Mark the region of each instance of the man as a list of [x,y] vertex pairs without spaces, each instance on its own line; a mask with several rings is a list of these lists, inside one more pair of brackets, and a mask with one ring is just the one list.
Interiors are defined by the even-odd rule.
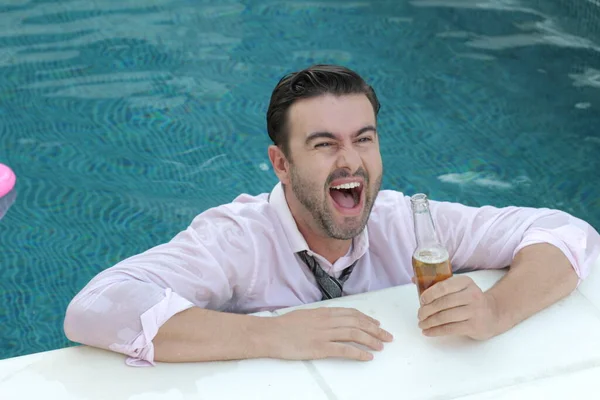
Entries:
[[[356,73],[343,67],[318,65],[284,77],[274,89],[267,115],[267,129],[274,144],[268,148],[269,158],[280,182],[269,194],[241,195],[231,203],[207,210],[195,218],[187,229],[168,242],[123,261],[96,276],[72,301],[66,313],[65,332],[70,340],[127,354],[129,365],[152,365],[155,361],[182,362],[253,358],[314,359],[329,357],[370,360],[374,354],[351,344],[361,344],[376,352],[393,338],[376,320],[353,309],[327,308],[299,310],[269,319],[245,314],[319,301],[324,298],[349,295],[412,282],[411,255],[416,245],[409,199],[400,192],[379,189],[383,173],[376,117],[380,106],[374,91]],[[449,251],[454,270],[512,267],[496,286],[483,293],[468,276],[459,274],[428,289],[422,294],[418,325],[426,336],[462,335],[481,340],[496,336],[569,294],[586,275],[600,252],[600,236],[588,223],[557,210],[522,208],[467,207],[460,204],[431,201],[432,214],[440,236]]]

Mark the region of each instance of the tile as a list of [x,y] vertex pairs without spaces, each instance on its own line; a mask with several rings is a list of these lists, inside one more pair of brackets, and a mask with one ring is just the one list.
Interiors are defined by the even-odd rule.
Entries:
[[594,394],[600,393],[600,367],[596,367],[573,372],[547,378],[524,383],[488,392],[484,392],[469,396],[456,398],[455,400],[527,400],[536,399],[553,400],[576,399],[592,399]]
[[308,399],[324,400],[329,399],[312,376],[314,372],[304,362],[288,362],[277,360],[252,360],[206,363],[172,364],[159,364],[155,367],[136,368],[124,365],[124,356],[85,346],[80,346],[0,361],[0,400],[27,400],[31,399],[58,400],[122,400],[247,399],[299,400]]
[[[416,288],[412,285],[394,288],[326,302],[321,305],[354,307],[380,320],[383,327],[392,332],[396,339],[382,351],[375,353],[375,359],[370,362],[357,362],[346,360],[319,360],[311,362],[338,400],[400,397],[404,400],[415,399],[447,399],[462,396],[590,367],[600,365],[600,319],[594,306],[578,292],[536,315],[504,334],[489,340],[480,342],[458,337],[430,338],[423,336],[417,326],[416,314],[418,307]],[[503,273],[496,271],[479,271],[469,274],[484,289],[490,287]]]

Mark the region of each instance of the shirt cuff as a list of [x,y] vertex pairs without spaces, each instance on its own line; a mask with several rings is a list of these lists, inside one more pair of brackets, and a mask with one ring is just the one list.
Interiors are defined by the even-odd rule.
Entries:
[[133,341],[127,344],[112,344],[109,349],[131,356],[125,360],[127,365],[140,367],[145,366],[154,366],[154,346],[152,342],[158,331],[163,324],[174,315],[189,308],[193,307],[193,304],[168,288],[165,291],[165,298],[149,309],[140,316],[142,331]]

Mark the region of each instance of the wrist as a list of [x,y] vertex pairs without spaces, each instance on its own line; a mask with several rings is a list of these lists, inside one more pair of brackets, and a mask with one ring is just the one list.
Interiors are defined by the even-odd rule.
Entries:
[[490,311],[492,324],[490,328],[491,332],[491,337],[493,337],[502,333],[503,333],[511,328],[511,324],[507,317],[506,313],[503,312],[501,303],[498,300],[497,296],[494,295],[493,291],[489,291],[484,293]]
[[275,321],[276,317],[270,317],[250,316],[247,337],[249,340],[248,347],[249,355],[248,353],[249,358],[273,358],[274,350],[273,342],[274,343],[273,337]]

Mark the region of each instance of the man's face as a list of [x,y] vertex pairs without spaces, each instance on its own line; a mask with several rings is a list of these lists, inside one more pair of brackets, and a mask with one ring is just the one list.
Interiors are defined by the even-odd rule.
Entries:
[[288,127],[290,158],[287,184],[291,187],[291,192],[287,196],[293,195],[301,206],[304,219],[312,228],[329,237],[342,240],[353,238],[364,229],[374,202],[381,185],[382,173],[382,164],[376,127],[376,117],[372,106],[367,97],[361,94],[337,96],[327,95],[301,100],[290,108],[288,116]]

